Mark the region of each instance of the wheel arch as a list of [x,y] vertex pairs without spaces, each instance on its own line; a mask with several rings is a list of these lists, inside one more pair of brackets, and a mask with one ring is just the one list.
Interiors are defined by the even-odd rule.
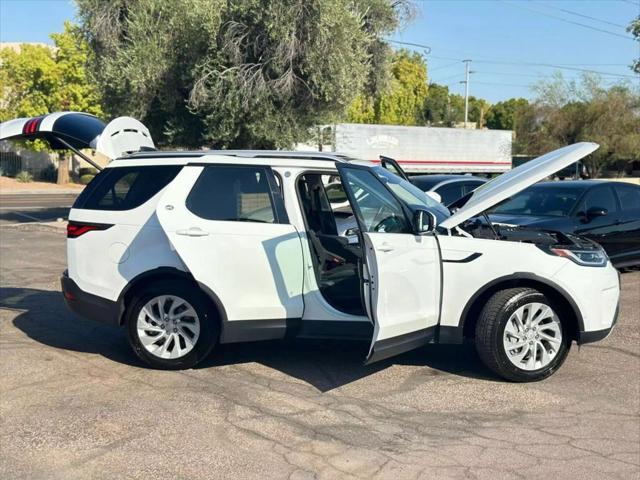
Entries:
[[207,287],[196,280],[191,273],[180,270],[174,267],[160,267],[141,273],[132,279],[121,292],[118,298],[119,312],[118,324],[122,325],[124,320],[126,308],[136,292],[152,283],[168,280],[180,280],[189,282],[203,293],[213,312],[217,314],[221,324],[225,323],[227,319],[226,312],[222,303],[217,295]]
[[569,329],[572,340],[579,340],[580,332],[585,330],[582,315],[576,303],[568,292],[551,280],[526,272],[518,272],[513,274],[497,278],[481,287],[467,302],[460,317],[459,327],[460,335],[464,338],[473,338],[475,334],[475,329],[478,318],[483,307],[491,296],[497,292],[505,289],[517,287],[529,287],[541,292],[561,308],[569,322]]

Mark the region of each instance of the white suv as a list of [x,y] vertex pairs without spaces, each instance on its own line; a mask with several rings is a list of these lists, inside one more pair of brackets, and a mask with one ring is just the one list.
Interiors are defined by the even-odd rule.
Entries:
[[[376,164],[323,153],[248,151],[151,152],[148,132],[138,125],[120,143],[131,148],[137,134],[146,150],[114,159],[79,196],[68,217],[68,269],[61,281],[68,307],[82,316],[124,327],[136,355],[156,368],[179,369],[193,367],[221,343],[296,337],[370,339],[369,363],[430,343],[457,343],[474,338],[481,359],[497,374],[512,381],[535,381],[551,375],[564,361],[573,340],[581,344],[606,338],[616,321],[620,279],[601,248],[590,241],[556,232],[494,226],[479,217],[487,209],[597,149],[597,144],[581,143],[556,150],[492,180],[459,201],[453,214],[408,182]],[[91,133],[80,139],[77,126],[85,121],[78,113],[66,113],[67,123],[76,118],[75,134],[44,119],[45,130],[25,133],[29,118],[3,124],[0,138],[39,136],[77,146],[103,144],[102,150],[120,154],[122,150]],[[332,209],[325,187],[330,178],[340,178],[349,206]],[[358,227],[340,236],[337,224],[353,215]]]

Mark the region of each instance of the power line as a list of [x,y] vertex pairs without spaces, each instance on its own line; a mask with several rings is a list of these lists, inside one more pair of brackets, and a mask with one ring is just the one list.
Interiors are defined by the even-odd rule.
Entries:
[[[560,68],[578,66],[610,66],[627,67],[627,64],[613,63],[564,63],[564,62],[552,66]],[[429,58],[437,59],[442,60],[457,60],[458,62],[463,61],[452,57],[446,57],[434,55],[429,55],[428,59]],[[529,65],[544,66],[548,66],[548,64],[531,63],[513,62],[509,63],[520,65]],[[487,61],[499,61],[510,62],[507,60],[484,59]]]
[[[487,59],[474,59],[474,62],[478,63],[482,63],[502,65],[511,65],[552,68],[563,70],[567,70],[578,71],[588,73],[595,73],[601,75],[637,79],[639,75],[619,74],[590,69],[579,68],[574,65],[582,65],[580,64],[552,64],[533,62],[518,62],[501,60]],[[431,52],[431,47],[422,44],[396,41],[395,40],[387,39],[388,42],[418,47],[427,49]],[[427,58],[446,60],[461,62],[464,60],[463,59],[433,55],[429,54]],[[597,64],[584,64],[587,65],[599,65]],[[608,64],[612,66],[617,64]]]
[[573,71],[578,71],[588,73],[595,73],[600,75],[609,76],[619,77],[624,78],[637,78],[637,75],[620,74],[612,73],[589,69],[585,69],[576,67],[571,67],[559,65],[551,64],[538,63],[522,62],[506,62],[483,60],[474,60],[479,63],[494,64],[515,65],[538,66],[543,67],[563,69]]
[[416,47],[425,49],[426,51],[427,49],[426,54],[429,54],[431,51],[431,47],[430,47],[426,45],[409,42],[398,41],[396,40],[387,39],[388,42],[403,45]]
[[[524,74],[514,73],[500,72],[484,71],[476,71],[476,73],[481,74],[489,75],[506,76],[519,77],[540,78],[538,79],[547,78],[551,78],[553,75],[545,74]],[[580,80],[580,77],[565,77],[561,77],[565,80]]]
[[440,81],[444,81],[449,79],[458,77],[462,75],[462,73],[456,73],[456,74],[445,77],[440,79]]
[[574,21],[535,9],[522,5],[510,2],[511,1],[502,0],[504,3],[513,7],[519,8],[533,12],[538,14],[544,16],[558,20],[568,23],[604,33],[614,36],[623,38],[631,41],[635,41],[635,39],[627,35],[621,34],[589,25]]
[[623,25],[594,17],[577,12],[563,8],[551,5],[545,4],[542,6],[545,8],[557,10],[566,13],[595,21],[621,28],[625,29],[627,26]]
[[[474,62],[479,63],[502,65],[516,65],[521,66],[542,67],[553,68],[591,73],[595,73],[606,76],[612,76],[626,78],[638,78],[638,75],[619,74],[590,69],[586,69],[559,64],[552,64],[532,62],[519,62],[498,60],[486,59],[474,59]],[[427,58],[434,58],[446,60],[455,60],[454,58],[431,55]]]
[[476,81],[473,83],[478,84],[486,85],[503,86],[520,87],[525,88],[529,88],[532,86],[530,85],[515,84],[507,83],[500,83],[490,82]]
[[460,61],[457,61],[441,66],[434,68],[430,68],[429,67],[428,72],[431,73],[435,71],[448,68],[455,65],[459,65]]

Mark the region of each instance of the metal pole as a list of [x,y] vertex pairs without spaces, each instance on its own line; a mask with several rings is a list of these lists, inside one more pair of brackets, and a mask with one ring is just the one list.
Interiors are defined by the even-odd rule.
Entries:
[[68,149],[71,150],[99,171],[104,169],[96,163],[77,149],[61,138],[57,136],[53,135],[51,137],[59,142]]
[[464,116],[465,128],[467,127],[468,117],[468,108],[469,86],[469,74],[470,76],[469,63],[472,61],[468,59],[463,61],[465,64],[465,111]]

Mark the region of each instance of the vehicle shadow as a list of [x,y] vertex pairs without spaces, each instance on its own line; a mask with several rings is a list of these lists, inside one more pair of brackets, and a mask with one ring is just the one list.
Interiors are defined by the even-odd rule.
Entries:
[[343,386],[396,365],[423,367],[431,369],[425,372],[425,376],[436,376],[448,373],[464,377],[485,380],[499,380],[481,362],[472,344],[456,345],[430,345],[369,365],[364,365],[364,361],[369,349],[369,342],[297,339],[294,340],[224,345],[219,346],[217,352],[195,368],[209,368],[218,366],[256,362],[306,382],[323,392]]
[[[368,366],[363,364],[369,347],[367,342],[299,339],[223,345],[218,346],[215,353],[198,365],[197,369],[209,369],[227,365],[235,365],[255,362],[301,380],[324,392],[337,388],[396,365],[427,367],[431,369],[427,374],[433,376],[448,373],[476,379],[494,380],[498,379],[481,363],[472,345],[430,345]],[[123,330],[113,326],[103,325],[77,317],[67,309],[60,292],[25,288],[0,288],[0,308],[23,311],[14,318],[13,324],[30,338],[42,344],[61,349],[101,355],[113,361],[141,368],[148,368],[130,349]]]
[[60,291],[51,291],[26,288],[16,288],[2,287],[0,291],[0,309],[15,310],[23,311],[13,319],[13,324],[30,338],[42,344],[64,350],[101,355],[111,360],[129,365],[142,367],[145,365],[132,352],[120,328],[94,322],[80,318],[68,310]]

